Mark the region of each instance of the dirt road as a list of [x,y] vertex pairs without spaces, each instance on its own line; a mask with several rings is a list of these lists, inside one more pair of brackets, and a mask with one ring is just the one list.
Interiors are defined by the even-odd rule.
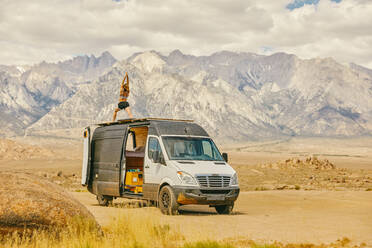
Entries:
[[346,237],[357,243],[363,242],[372,247],[372,192],[345,191],[341,192],[317,191],[262,191],[258,192],[243,192],[236,203],[234,215],[225,216],[216,214],[213,208],[206,206],[192,206],[182,207],[181,215],[175,216],[163,216],[159,210],[153,207],[121,207],[131,202],[124,200],[116,200],[113,207],[102,207],[98,206],[94,196],[86,192],[72,194],[80,201],[95,215],[99,223],[103,225],[108,225],[111,219],[120,214],[134,214],[159,219],[162,223],[166,223],[181,231],[189,241],[211,238],[216,239],[232,238],[237,239],[250,239],[260,242],[280,241],[286,243],[329,243],[341,238]]

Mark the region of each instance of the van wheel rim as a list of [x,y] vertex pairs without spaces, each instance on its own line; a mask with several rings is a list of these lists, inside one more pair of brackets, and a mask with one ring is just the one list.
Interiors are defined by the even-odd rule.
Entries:
[[167,192],[163,192],[162,197],[162,203],[165,208],[168,208],[170,202],[170,198],[168,193]]

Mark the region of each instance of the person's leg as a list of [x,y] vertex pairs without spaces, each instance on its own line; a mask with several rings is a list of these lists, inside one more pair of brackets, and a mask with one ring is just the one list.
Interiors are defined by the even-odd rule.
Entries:
[[116,120],[117,112],[121,110],[118,108],[116,108],[114,112],[112,121],[114,122]]
[[129,107],[125,108],[125,109],[128,114],[129,118],[133,118],[133,115],[132,115],[130,107]]

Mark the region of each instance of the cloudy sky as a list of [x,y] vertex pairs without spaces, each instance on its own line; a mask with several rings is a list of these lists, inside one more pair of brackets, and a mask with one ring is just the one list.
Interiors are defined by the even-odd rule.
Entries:
[[109,51],[118,59],[124,59],[136,52],[147,50],[156,50],[166,55],[172,50],[179,49],[184,53],[198,55],[206,55],[222,50],[253,52],[263,54],[271,54],[277,52],[293,53],[302,58],[325,57],[332,57],[343,63],[354,62],[372,68],[372,0],[366,0],[79,0],[0,0],[0,64],[29,64],[43,61],[57,61],[84,54],[100,55],[104,51]]

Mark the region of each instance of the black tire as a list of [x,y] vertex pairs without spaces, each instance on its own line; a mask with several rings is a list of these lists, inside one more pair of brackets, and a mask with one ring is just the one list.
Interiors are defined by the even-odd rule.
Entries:
[[100,206],[107,206],[112,205],[113,197],[111,196],[97,195],[97,199]]
[[178,209],[179,205],[176,200],[175,196],[171,187],[167,185],[163,187],[162,187],[159,194],[159,199],[158,204],[160,209],[163,214],[170,215],[177,215],[178,213]]
[[224,214],[226,215],[231,214],[234,206],[234,204],[229,204],[231,205],[221,205],[215,206],[215,208],[218,214]]
[[148,200],[147,202],[147,206],[152,207],[156,206],[155,207],[157,206],[157,202],[153,200]]

